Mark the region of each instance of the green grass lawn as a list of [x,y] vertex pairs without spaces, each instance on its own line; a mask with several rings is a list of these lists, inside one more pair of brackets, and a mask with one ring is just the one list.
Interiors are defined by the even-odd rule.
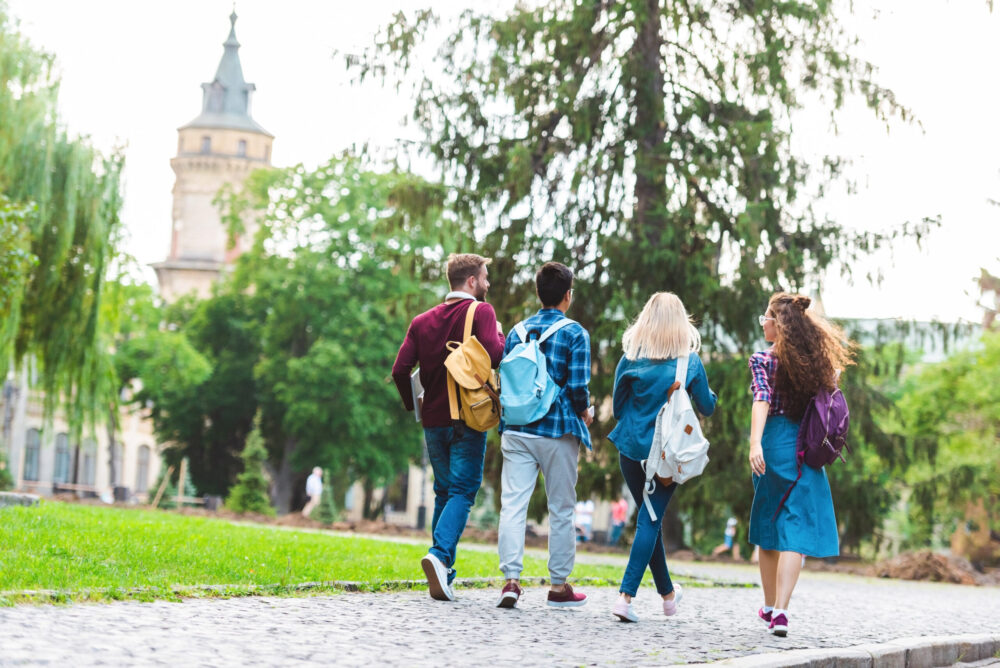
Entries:
[[[71,600],[131,598],[148,599],[201,595],[195,588],[200,585],[230,585],[226,590],[208,595],[237,595],[253,593],[293,593],[296,585],[309,582],[356,581],[373,590],[384,589],[388,581],[425,579],[418,560],[426,553],[427,545],[410,545],[357,537],[348,537],[255,526],[237,526],[221,520],[178,515],[166,512],[44,502],[35,508],[13,507],[0,509],[0,604],[29,600]],[[463,549],[459,545],[458,577],[499,577],[497,554]],[[577,564],[573,578],[594,577],[617,581],[622,575],[620,567]],[[524,576],[547,576],[545,561],[526,556]],[[50,590],[59,594],[39,596],[17,594],[29,590]]]

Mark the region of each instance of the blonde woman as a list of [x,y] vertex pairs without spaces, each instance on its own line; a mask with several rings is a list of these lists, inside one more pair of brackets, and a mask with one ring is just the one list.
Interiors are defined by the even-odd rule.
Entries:
[[648,455],[653,439],[656,415],[668,398],[668,392],[675,379],[678,357],[690,355],[685,386],[697,410],[707,417],[714,412],[718,396],[710,389],[704,366],[696,351],[700,348],[700,335],[692,323],[680,299],[671,292],[659,292],[651,297],[634,323],[623,335],[624,354],[617,367],[613,396],[614,415],[618,423],[609,436],[619,451],[622,474],[638,509],[636,533],[620,590],[620,596],[611,612],[625,623],[639,621],[631,605],[648,564],[666,616],[675,615],[681,596],[680,588],[671,583],[660,531],[664,512],[677,486],[672,480],[656,479],[656,488],[651,500],[657,519],[653,521],[643,502],[645,475],[641,463]]

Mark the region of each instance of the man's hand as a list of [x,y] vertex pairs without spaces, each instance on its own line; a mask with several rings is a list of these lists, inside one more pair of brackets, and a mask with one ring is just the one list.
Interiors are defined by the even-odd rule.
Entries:
[[590,426],[593,421],[593,407],[588,407],[587,409],[579,414],[580,419],[584,422],[585,426]]
[[503,330],[500,321],[496,321],[496,326],[498,334],[503,335]]

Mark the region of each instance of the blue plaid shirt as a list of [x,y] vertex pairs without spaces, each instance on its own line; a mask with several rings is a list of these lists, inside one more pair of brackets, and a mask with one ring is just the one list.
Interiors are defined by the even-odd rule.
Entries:
[[[590,343],[588,332],[579,324],[571,324],[558,330],[539,347],[546,358],[548,374],[562,389],[549,411],[542,419],[527,425],[510,425],[510,430],[551,438],[559,438],[569,434],[576,436],[588,449],[592,448],[589,431],[578,415],[588,409],[590,402],[588,386],[591,372]],[[553,308],[542,308],[539,312],[525,320],[524,325],[529,334],[536,331],[539,336],[552,324],[566,316],[560,310]],[[506,339],[504,353],[505,357],[521,340],[512,327]],[[507,427],[501,422],[500,432]]]

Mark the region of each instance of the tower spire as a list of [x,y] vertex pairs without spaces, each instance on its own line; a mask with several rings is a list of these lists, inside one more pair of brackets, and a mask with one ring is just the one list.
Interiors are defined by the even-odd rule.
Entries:
[[202,113],[184,127],[227,128],[248,130],[271,135],[254,121],[251,115],[251,101],[255,86],[245,80],[239,55],[240,44],[236,36],[235,25],[238,18],[234,5],[233,10],[229,17],[231,26],[227,39],[223,44],[224,50],[213,80],[202,84],[203,94]]

